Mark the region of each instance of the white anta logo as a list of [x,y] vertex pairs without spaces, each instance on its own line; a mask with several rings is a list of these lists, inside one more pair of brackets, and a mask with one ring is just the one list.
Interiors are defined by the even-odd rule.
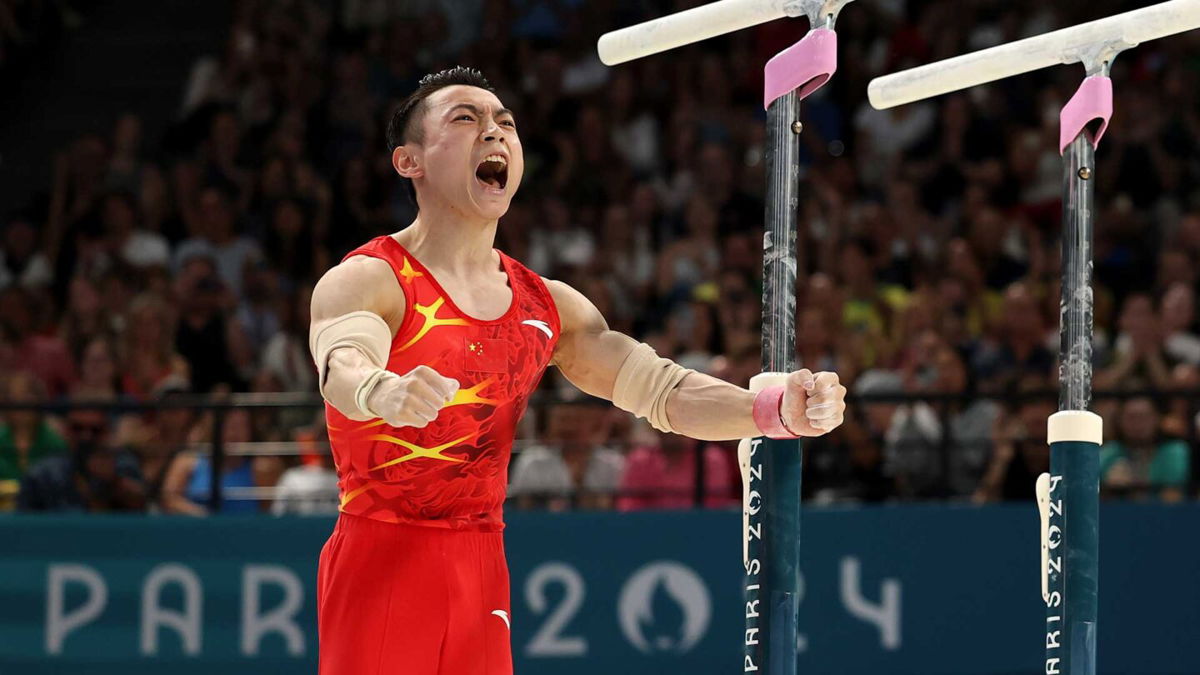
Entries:
[[520,322],[524,325],[529,325],[534,327],[545,333],[548,339],[553,338],[553,333],[548,324],[544,321],[531,319]]
[[497,616],[503,620],[507,627],[511,630],[510,620],[508,615],[506,611],[501,609],[492,610],[491,614]]
[[632,645],[643,653],[664,652],[684,653],[690,650],[705,636],[711,617],[711,603],[708,590],[700,577],[690,567],[674,561],[655,561],[644,566],[632,575],[621,590],[618,603],[618,616],[621,630]]

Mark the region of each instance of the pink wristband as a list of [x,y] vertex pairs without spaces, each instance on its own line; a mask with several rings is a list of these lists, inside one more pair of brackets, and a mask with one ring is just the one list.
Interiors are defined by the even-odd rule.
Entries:
[[773,439],[794,439],[800,437],[785,426],[781,413],[782,398],[785,390],[785,386],[772,386],[764,389],[757,393],[753,406],[753,418],[757,427],[763,435]]

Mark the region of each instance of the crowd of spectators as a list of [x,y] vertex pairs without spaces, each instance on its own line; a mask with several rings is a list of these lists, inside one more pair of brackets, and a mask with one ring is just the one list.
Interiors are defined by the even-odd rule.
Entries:
[[[359,243],[408,224],[415,212],[390,164],[382,136],[391,110],[424,73],[459,63],[481,68],[516,115],[528,166],[521,191],[499,229],[497,246],[546,276],[572,283],[600,308],[613,328],[630,333],[687,366],[744,384],[759,368],[764,133],[760,91],[762,62],[806,31],[803,19],[778,22],[610,70],[593,53],[599,31],[696,3],[572,0],[238,1],[221,51],[197,61],[185,86],[178,117],[163,139],[146,139],[136,111],[81,135],[56,154],[45,194],[5,216],[0,241],[0,371],[7,401],[157,401],[186,392],[312,392],[316,386],[306,338],[310,289],[321,273]],[[1056,386],[1061,168],[1056,114],[1084,73],[1064,67],[884,112],[872,110],[864,97],[870,77],[1122,10],[1122,3],[964,3],[959,0],[896,0],[851,5],[838,23],[841,68],[834,82],[803,103],[797,349],[803,367],[837,371],[855,395],[965,393],[961,399],[851,405],[844,427],[806,450],[805,495],[821,502],[946,498],[979,501],[1032,498],[1034,477],[1048,466],[1044,424],[1055,400],[1036,395]],[[1095,356],[1097,389],[1151,392],[1094,404],[1107,420],[1103,482],[1113,493],[1176,499],[1189,494],[1197,430],[1196,401],[1162,392],[1200,390],[1195,288],[1200,261],[1200,78],[1194,37],[1180,36],[1121,55],[1113,70],[1118,104],[1096,165]],[[25,508],[146,509],[206,514],[213,466],[196,445],[213,441],[212,413],[166,408],[148,413],[6,411],[0,429],[0,502]],[[513,505],[630,509],[738,503],[741,488],[732,446],[665,436],[577,393],[551,370],[523,427],[510,481]],[[225,444],[291,440],[307,450],[299,457],[230,456],[222,470],[223,510],[325,511],[337,507],[320,411],[234,410],[219,426]],[[279,487],[275,500],[238,499],[264,487]]]

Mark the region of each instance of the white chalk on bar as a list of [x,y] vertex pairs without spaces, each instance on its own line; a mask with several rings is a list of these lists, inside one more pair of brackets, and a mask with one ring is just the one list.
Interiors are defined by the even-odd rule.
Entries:
[[1077,62],[1092,48],[1111,42],[1122,42],[1129,46],[1187,31],[1200,27],[1200,0],[1171,0],[1162,3],[1043,34],[873,79],[868,88],[868,97],[872,106],[881,110],[929,98],[1055,65]]
[[788,0],[720,0],[711,3],[607,33],[601,36],[597,45],[599,56],[602,62],[611,66],[746,28],[787,16]]

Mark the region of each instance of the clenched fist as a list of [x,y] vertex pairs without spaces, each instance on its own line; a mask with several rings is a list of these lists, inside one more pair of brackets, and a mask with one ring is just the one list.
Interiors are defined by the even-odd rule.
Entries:
[[803,437],[816,437],[824,435],[842,424],[845,407],[846,388],[840,384],[837,373],[827,372],[812,373],[807,369],[801,369],[788,375],[785,386],[780,412],[783,423],[793,433]]
[[421,365],[402,376],[388,377],[380,381],[367,397],[368,408],[391,426],[422,428],[438,417],[440,410],[453,399],[460,386],[458,381],[443,376],[431,368]]

